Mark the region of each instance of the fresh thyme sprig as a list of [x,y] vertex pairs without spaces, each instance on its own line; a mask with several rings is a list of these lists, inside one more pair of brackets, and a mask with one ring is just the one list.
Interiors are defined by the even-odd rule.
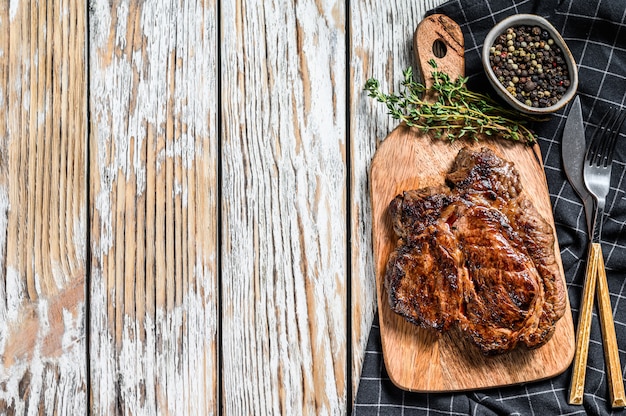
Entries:
[[[436,138],[444,137],[452,142],[463,137],[478,140],[480,135],[492,136],[497,135],[502,138],[532,144],[536,142],[535,134],[526,126],[527,122],[542,120],[535,117],[504,108],[488,96],[468,90],[465,85],[468,78],[459,76],[453,83],[448,74],[437,70],[437,63],[432,59],[428,62],[434,69],[432,73],[434,81],[430,92],[424,84],[414,81],[412,67],[407,68],[403,73],[404,79],[401,83],[402,87],[399,94],[386,94],[381,91],[379,81],[373,78],[366,81],[365,88],[369,96],[386,105],[390,115],[394,118],[405,122],[409,126],[413,126],[424,132],[433,132]],[[431,102],[424,99],[425,94],[431,92],[436,101]]]

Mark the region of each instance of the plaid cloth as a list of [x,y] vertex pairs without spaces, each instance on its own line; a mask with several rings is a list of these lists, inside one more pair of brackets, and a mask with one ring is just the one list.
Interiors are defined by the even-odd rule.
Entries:
[[[594,129],[609,106],[626,106],[626,5],[623,1],[607,0],[534,0],[523,1],[501,0],[453,0],[428,13],[444,13],[461,25],[466,45],[466,73],[471,75],[467,85],[471,90],[488,91],[495,96],[484,75],[480,58],[483,39],[490,28],[504,17],[518,13],[535,13],[547,18],[560,32],[573,53],[579,68],[579,88],[588,141]],[[404,392],[393,385],[386,374],[383,361],[378,320],[374,322],[368,343],[354,409],[354,415],[415,415],[419,414],[484,415],[515,415],[626,414],[624,409],[611,410],[610,406],[599,321],[594,311],[583,406],[568,405],[571,368],[561,375],[549,380],[502,388],[452,394],[429,394]],[[546,172],[574,320],[577,324],[587,254],[587,230],[582,204],[567,180],[562,168],[560,143],[568,106],[547,121],[533,126],[538,135]],[[622,132],[612,173],[611,187],[605,211],[602,243],[622,365],[626,364],[626,185],[626,141]]]

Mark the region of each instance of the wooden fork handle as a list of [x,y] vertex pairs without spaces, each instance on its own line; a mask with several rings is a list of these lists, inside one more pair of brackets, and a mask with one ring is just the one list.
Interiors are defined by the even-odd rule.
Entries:
[[591,243],[589,251],[580,312],[577,331],[576,348],[571,383],[569,404],[577,405],[582,404],[583,398],[590,333],[595,290],[597,289],[599,316],[601,325],[611,403],[612,407],[626,407],[626,399],[618,348],[606,275],[601,247],[599,243]]
[[599,243],[592,243],[592,251],[595,253],[597,266],[597,291],[599,315],[601,325],[606,367],[607,372],[610,396],[612,407],[622,407],[626,406],[626,397],[624,389],[624,385],[613,317],[613,314],[601,247]]
[[594,299],[594,295],[597,277],[597,254],[593,244],[591,245],[588,256],[587,267],[583,287],[582,299],[578,322],[576,338],[576,345],[571,382],[570,391],[569,403],[573,405],[578,405],[582,404],[583,399],[588,352]]

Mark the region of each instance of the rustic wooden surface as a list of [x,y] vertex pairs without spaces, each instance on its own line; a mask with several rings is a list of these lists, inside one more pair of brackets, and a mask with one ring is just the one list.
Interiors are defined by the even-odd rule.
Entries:
[[0,2],[0,358],[0,414],[75,414],[84,411],[88,402],[86,352],[86,304],[85,286],[88,279],[86,230],[87,226],[87,177],[85,168],[87,160],[86,71],[85,48],[87,35],[84,2],[71,0],[61,4]]
[[98,1],[90,3],[89,37],[90,87],[89,107],[91,128],[89,162],[91,253],[89,343],[91,409],[94,414],[207,414],[217,408],[218,347],[217,334],[219,317],[218,306],[218,155],[217,8],[214,3],[113,3]]
[[79,0],[13,1],[0,3],[0,327],[0,414],[346,414],[358,386],[364,348],[376,307],[368,174],[373,153],[396,123],[361,90],[367,78],[375,76],[392,89],[406,66],[413,64],[412,33],[425,12],[442,0],[385,2],[365,1],[184,2]]

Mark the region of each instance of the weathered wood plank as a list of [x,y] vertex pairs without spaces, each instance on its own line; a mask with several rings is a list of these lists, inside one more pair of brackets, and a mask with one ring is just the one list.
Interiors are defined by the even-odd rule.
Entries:
[[92,124],[90,141],[91,235],[92,256],[90,349],[92,414],[211,414],[217,412],[217,324],[217,139],[217,8],[215,2],[103,1],[90,2],[90,107]]
[[382,88],[388,91],[396,89],[404,69],[409,66],[416,66],[412,44],[414,31],[426,11],[444,2],[440,0],[412,1],[407,0],[387,2],[359,0],[351,2],[350,25],[351,42],[350,83],[352,90],[350,101],[351,187],[350,201],[352,216],[351,221],[352,269],[352,343],[353,347],[352,368],[353,390],[357,391],[367,339],[377,305],[375,279],[375,268],[372,249],[372,226],[369,176],[371,160],[379,144],[398,123],[387,115],[385,106],[370,99],[362,89],[367,79],[373,77],[380,80]]
[[86,342],[85,323],[86,223],[86,126],[85,3],[80,0],[62,0],[51,2],[0,2],[0,358],[0,414],[52,414],[67,415],[84,414],[87,409]]
[[222,106],[223,114],[222,155],[222,234],[223,409],[225,414],[286,414],[345,414],[347,383],[346,323],[347,257],[345,87],[345,4],[341,1],[242,1],[222,3]]

